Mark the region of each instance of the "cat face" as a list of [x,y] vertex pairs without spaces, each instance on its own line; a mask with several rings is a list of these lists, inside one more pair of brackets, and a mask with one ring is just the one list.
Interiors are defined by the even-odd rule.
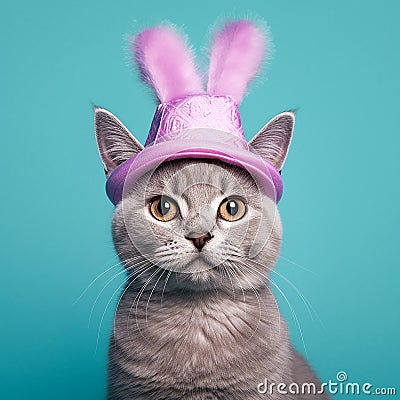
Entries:
[[134,261],[146,265],[154,265],[138,279],[147,281],[159,266],[164,272],[164,279],[169,274],[169,285],[190,290],[210,290],[214,288],[237,289],[257,286],[264,280],[269,268],[273,267],[279,252],[281,229],[279,214],[273,201],[262,195],[252,177],[245,170],[221,162],[202,160],[177,160],[163,164],[153,173],[142,177],[133,188],[126,193],[123,202],[117,206],[113,220],[113,230],[115,247],[122,260],[127,260],[126,265],[130,267],[130,258],[136,257]]
[[[279,253],[281,234],[280,218],[274,201],[262,193],[249,173],[243,169],[220,161],[201,159],[185,159],[165,162],[136,181],[134,185],[125,189],[123,199],[116,207],[113,219],[113,238],[116,250],[128,273],[128,278],[142,285],[149,285],[167,290],[201,291],[218,289],[232,291],[263,286],[268,278],[268,273],[275,263]],[[99,108],[95,113],[96,133],[101,157],[107,174],[126,159],[140,151],[142,147],[112,114]],[[285,113],[273,119],[249,144],[250,150],[258,153],[271,162],[280,170],[285,159],[293,128],[294,117],[293,113]],[[271,140],[263,140],[267,134]]]

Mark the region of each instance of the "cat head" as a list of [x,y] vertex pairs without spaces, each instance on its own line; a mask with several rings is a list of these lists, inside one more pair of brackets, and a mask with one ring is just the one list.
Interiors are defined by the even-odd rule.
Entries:
[[157,27],[143,31],[135,39],[133,49],[142,77],[155,91],[161,103],[157,109],[144,147],[113,114],[102,108],[95,108],[95,128],[98,147],[107,177],[107,194],[116,207],[113,219],[113,235],[116,248],[127,269],[133,273],[139,281],[155,279],[163,283],[162,274],[172,277],[169,285],[197,290],[231,286],[251,287],[262,281],[260,274],[266,274],[265,267],[272,268],[278,255],[281,235],[280,221],[276,206],[282,194],[281,170],[285,161],[294,128],[294,112],[285,112],[278,115],[265,125],[255,137],[247,143],[242,128],[238,107],[249,82],[257,71],[263,56],[265,39],[261,31],[248,21],[229,22],[215,35],[211,53],[207,93],[205,93],[185,41],[171,27]]
[[[168,275],[168,288],[174,287],[195,290],[208,290],[216,287],[228,290],[255,287],[263,282],[265,276],[274,265],[279,254],[281,235],[281,223],[275,200],[261,189],[256,180],[246,169],[215,159],[185,158],[163,162],[125,187],[123,199],[116,206],[113,219],[113,237],[116,250],[132,278],[142,283],[160,278],[158,284],[165,283]],[[96,132],[100,153],[107,175],[144,148],[117,118],[104,109],[95,109]],[[249,143],[250,152],[269,161],[278,170],[282,169],[287,153],[294,124],[294,113],[286,112],[276,116],[261,129]]]

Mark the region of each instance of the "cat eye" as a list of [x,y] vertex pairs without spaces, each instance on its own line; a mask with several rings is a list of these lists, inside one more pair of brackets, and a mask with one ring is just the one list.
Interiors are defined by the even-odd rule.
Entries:
[[246,211],[246,207],[245,203],[241,200],[237,198],[228,198],[223,201],[220,205],[218,211],[219,216],[225,220],[231,222],[236,221],[240,219],[245,215]]
[[166,222],[170,221],[175,218],[178,213],[178,206],[175,201],[170,198],[166,197],[162,197],[160,196],[152,201],[150,204],[150,211],[153,217],[159,221]]

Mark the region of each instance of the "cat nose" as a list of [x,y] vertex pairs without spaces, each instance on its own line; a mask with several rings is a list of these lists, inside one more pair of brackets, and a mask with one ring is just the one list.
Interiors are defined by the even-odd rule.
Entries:
[[193,242],[194,246],[200,251],[204,246],[206,242],[210,240],[213,236],[208,232],[206,234],[202,234],[192,233],[187,236],[185,236],[185,238]]

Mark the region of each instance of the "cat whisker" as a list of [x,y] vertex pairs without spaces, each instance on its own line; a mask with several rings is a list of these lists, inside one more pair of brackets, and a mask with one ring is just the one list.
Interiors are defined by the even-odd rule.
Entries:
[[74,302],[73,305],[80,301],[80,300],[94,284],[97,281],[104,275],[116,267],[120,265],[123,265],[138,259],[142,259],[144,257],[141,255],[137,255],[137,256],[126,259],[121,258],[119,262],[113,265],[95,277],[91,282],[78,297]]
[[320,277],[320,275],[314,271],[305,267],[300,264],[295,262],[296,261],[290,260],[290,259],[286,257],[281,254],[279,254],[279,258],[284,260],[290,263],[291,264],[296,266],[307,272],[312,274],[318,277]]
[[312,320],[314,320],[314,318],[313,313],[319,320],[319,318],[315,310],[308,299],[305,296],[293,282],[282,274],[266,265],[260,263],[254,260],[245,258],[241,255],[240,254],[236,254],[236,258],[237,257],[244,259],[248,262],[253,263],[262,267],[262,268],[266,268],[271,272],[275,274],[281,278],[289,284],[295,291],[299,296],[305,305],[308,312]]
[[232,289],[233,299],[235,302],[236,298],[236,292],[233,283],[230,271],[229,272],[229,268],[225,268],[225,266],[223,265],[219,265],[218,268],[218,270],[222,271],[225,276],[229,279]]
[[143,260],[131,266],[127,267],[126,267],[117,273],[112,276],[105,284],[101,290],[96,297],[89,316],[89,320],[88,323],[90,327],[90,324],[95,307],[100,297],[109,284],[118,277],[123,274],[132,269],[136,268],[140,269],[142,264],[147,262],[147,260]]
[[[129,279],[134,276],[138,273],[138,270],[133,271],[133,272],[128,274],[126,278],[123,281],[117,288],[110,297],[109,301],[107,303],[102,315],[99,326],[98,331],[96,346],[96,353],[97,351],[101,329],[104,318],[108,308],[112,300],[118,291],[122,288],[124,284],[128,282],[128,284],[120,296],[115,309],[114,314],[114,322],[115,320],[115,316],[117,312],[119,304],[121,300],[123,295],[128,289],[135,281],[138,277],[151,267],[151,263],[150,266],[146,265],[140,268],[142,270],[141,271],[133,280],[129,282]],[[115,321],[114,323],[114,334],[115,332]],[[132,268],[136,266],[134,266],[129,267]]]
[[130,317],[132,313],[132,310],[136,302],[135,313],[135,319],[137,328],[142,337],[147,341],[140,328],[138,318],[138,309],[140,298],[144,291],[147,286],[153,278],[157,273],[159,271],[163,268],[157,267],[156,271],[154,271],[144,284],[143,284],[138,293],[133,301],[128,314],[127,322],[128,336],[129,334],[129,325]]
[[161,272],[161,273],[154,285],[153,288],[150,293],[146,304],[145,313],[145,318],[146,324],[148,321],[148,308],[151,297],[157,285],[161,278],[167,270],[160,268]]
[[273,281],[273,279],[263,274],[251,265],[240,260],[237,261],[242,264],[244,268],[246,268],[250,270],[250,272],[254,272],[258,274],[263,278],[268,280],[279,292],[285,300],[288,305],[294,319],[299,330],[300,335],[304,350],[307,356],[307,351],[305,343],[303,334],[299,320],[295,311],[292,305],[287,297],[277,284]]
[[121,262],[120,260],[119,262],[106,269],[106,270],[101,273],[94,279],[91,282],[78,297],[74,302],[73,305],[80,301],[80,300],[93,285],[93,284],[105,274],[116,267],[123,264],[122,260]]
[[233,276],[237,281],[241,290],[243,298],[243,299],[245,306],[245,316],[247,316],[247,306],[246,299],[243,287],[240,281],[237,276],[235,271],[229,263],[228,265],[230,270]]
[[100,336],[100,334],[104,317],[105,317],[106,312],[110,303],[114,296],[120,289],[128,280],[130,278],[126,277],[123,281],[114,292],[107,303],[105,308],[102,314],[101,320],[100,321],[98,330],[97,335],[96,345],[95,350],[95,355],[97,352]]
[[172,269],[171,271],[170,269],[168,273],[165,281],[164,284],[161,295],[160,303],[162,303],[163,299],[164,292],[168,281],[172,273]]
[[[261,306],[259,293],[257,291],[251,283],[239,268],[235,268],[236,266],[232,263],[234,269],[238,269],[236,270],[241,273],[244,278],[248,283],[251,289],[254,293],[256,297],[258,303],[259,313],[257,324],[252,334],[249,339],[250,340],[253,336],[257,330],[261,321],[262,314],[262,310]],[[263,301],[263,303],[265,307],[265,303]]]
[[[274,300],[275,305],[276,309],[278,312],[279,321],[278,322],[280,327],[281,317],[279,310],[279,307],[277,301],[270,288],[267,285],[267,288],[271,295],[273,300]],[[234,266],[236,265],[231,261]],[[251,283],[247,280],[249,283],[249,284]],[[267,280],[269,280],[268,277]],[[253,285],[252,285],[253,287],[255,286]],[[263,303],[265,304],[264,301]],[[238,261],[240,261],[239,259]]]
[[[154,265],[150,262],[147,262],[149,263],[145,265],[140,268],[139,269],[128,276],[128,284],[127,285],[124,289],[120,296],[115,309],[114,314],[114,324],[113,322],[114,336],[115,334],[115,326],[116,314],[118,310],[119,306],[120,303],[123,298],[124,295],[127,291],[135,282],[137,278],[138,278],[152,267]],[[130,281],[129,280],[132,276],[134,279]],[[137,274],[136,276],[134,275]]]

